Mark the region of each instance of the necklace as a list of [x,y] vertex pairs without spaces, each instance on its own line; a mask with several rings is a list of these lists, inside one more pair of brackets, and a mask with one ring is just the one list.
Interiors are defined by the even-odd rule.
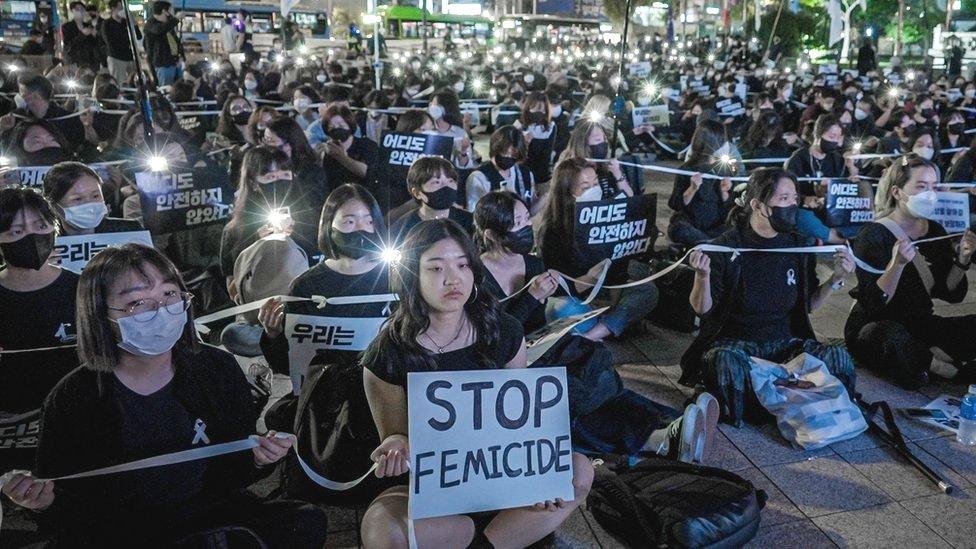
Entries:
[[429,332],[425,331],[424,334],[428,340],[432,343],[433,346],[437,348],[437,354],[442,354],[444,350],[456,341],[459,337],[464,326],[467,322],[463,321],[458,324],[459,325],[458,329],[454,337],[444,345],[440,345],[430,336]]

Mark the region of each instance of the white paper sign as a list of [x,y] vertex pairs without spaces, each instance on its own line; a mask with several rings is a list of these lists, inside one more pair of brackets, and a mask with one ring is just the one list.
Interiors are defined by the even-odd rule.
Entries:
[[970,224],[969,193],[965,192],[953,192],[941,191],[937,193],[938,197],[936,207],[930,219],[938,222],[944,227],[947,233],[952,233],[961,232],[969,228]]
[[604,307],[589,312],[565,317],[553,321],[526,336],[527,356],[527,364],[532,365],[556,343],[571,330],[577,326],[605,312],[609,307]]
[[667,105],[651,105],[643,107],[635,107],[632,111],[632,120],[635,128],[645,125],[652,125],[660,127],[669,126],[669,110]]
[[377,335],[387,317],[339,317],[293,314],[286,314],[285,333],[289,347],[289,369],[294,393],[298,394],[310,363],[319,349],[326,349],[352,351],[364,351]]
[[633,62],[628,64],[629,75],[635,77],[640,78],[644,78],[649,76],[651,71],[651,63],[646,61],[644,62]]
[[543,368],[425,372],[408,374],[408,393],[410,460],[409,514],[412,519],[417,519],[527,506],[558,498],[568,501],[574,500],[571,437],[565,368]]
[[62,268],[79,273],[95,255],[109,247],[116,247],[129,243],[140,243],[151,247],[154,245],[149,231],[137,231],[67,236],[57,236],[55,243],[54,252],[58,257]]

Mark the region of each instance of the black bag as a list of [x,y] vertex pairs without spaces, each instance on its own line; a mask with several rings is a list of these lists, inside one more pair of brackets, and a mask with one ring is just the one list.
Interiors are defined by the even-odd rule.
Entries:
[[[373,465],[369,455],[381,444],[364,391],[362,367],[356,364],[319,364],[313,359],[299,395],[293,434],[297,436],[296,450],[307,464],[319,474],[333,481],[346,482],[359,478]],[[281,470],[285,497],[309,502],[348,506],[368,504],[385,489],[405,482],[407,477],[380,479],[371,474],[358,485],[349,490],[340,492],[326,489],[312,482],[301,468],[293,453],[289,453]]]
[[760,525],[760,512],[766,502],[766,493],[757,490],[750,482],[728,471],[669,460],[662,457],[652,456],[629,468],[622,466],[616,473],[606,465],[597,465],[595,478],[588,499],[588,506],[596,519],[606,530],[622,538],[631,547],[661,546],[689,548],[693,547],[724,548],[740,547],[755,535]]
[[612,352],[604,345],[578,335],[566,335],[559,340],[534,363],[532,367],[566,366],[570,416],[572,420],[595,411],[607,402],[618,396],[624,390],[622,381],[614,368]]
[[[691,269],[678,268],[667,275],[654,281],[658,289],[658,303],[647,316],[648,321],[658,326],[685,333],[690,333],[697,329],[696,321],[697,317],[690,303],[689,299],[694,281],[694,273]],[[664,260],[656,259],[651,261],[651,270],[657,273],[674,263]]]

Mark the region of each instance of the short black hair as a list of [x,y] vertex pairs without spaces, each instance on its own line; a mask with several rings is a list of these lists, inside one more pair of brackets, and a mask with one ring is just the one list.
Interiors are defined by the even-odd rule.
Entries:
[[319,250],[329,258],[338,259],[340,255],[337,248],[332,241],[330,229],[337,211],[347,202],[354,199],[362,201],[369,210],[373,220],[374,233],[380,241],[386,237],[386,229],[383,216],[375,197],[364,187],[357,184],[347,183],[336,188],[330,193],[323,205],[320,216],[317,242]]
[[72,1],[69,5],[69,11],[73,11],[76,7],[81,7],[81,8],[86,10],[87,12],[87,9],[84,3],[80,1],[74,0],[76,1]]
[[57,218],[51,205],[41,194],[31,187],[10,187],[0,188],[0,232],[4,232],[10,229],[17,213],[26,208],[32,209],[50,224],[57,226]]
[[24,86],[30,92],[35,92],[40,94],[46,100],[50,101],[53,96],[54,92],[53,86],[48,78],[38,73],[28,72],[18,76],[17,83]]
[[172,7],[171,3],[164,0],[158,0],[153,4],[152,11],[152,15],[159,15],[168,10]]
[[101,177],[91,167],[79,162],[69,161],[59,163],[55,165],[44,175],[43,182],[43,195],[51,204],[55,204],[63,198],[77,181],[83,176],[87,175],[102,183]]

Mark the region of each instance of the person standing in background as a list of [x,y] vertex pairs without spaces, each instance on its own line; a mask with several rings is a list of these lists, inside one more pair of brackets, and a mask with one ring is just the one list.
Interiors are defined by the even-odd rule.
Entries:
[[[109,0],[110,16],[101,23],[100,36],[105,46],[107,57],[107,63],[108,71],[117,82],[122,83],[127,82],[134,68],[134,63],[131,45],[128,33],[128,22],[125,17],[125,12],[121,0]],[[138,27],[136,27],[136,39],[140,38]]]
[[176,34],[175,30],[182,18],[182,13],[172,14],[172,4],[161,0],[155,2],[152,7],[152,17],[145,22],[145,38],[144,45],[150,62],[154,69],[158,86],[164,86],[172,84],[179,76],[178,63],[183,53],[182,47]]
[[865,39],[858,51],[857,69],[860,75],[865,75],[870,71],[877,69],[877,65],[875,52],[871,44],[870,40]]

